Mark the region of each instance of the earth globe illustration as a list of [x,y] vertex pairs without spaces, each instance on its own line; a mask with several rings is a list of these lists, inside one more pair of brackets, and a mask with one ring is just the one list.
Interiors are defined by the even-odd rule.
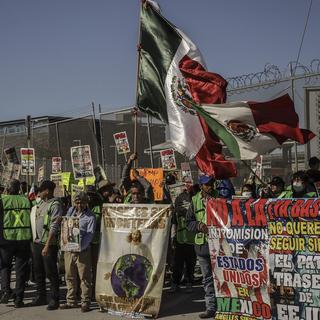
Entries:
[[145,257],[140,255],[134,254],[127,254],[119,257],[114,266],[111,275],[111,283],[113,290],[117,296],[121,297],[132,298],[138,298],[142,297],[149,282],[150,281],[153,269],[152,265],[149,260]]

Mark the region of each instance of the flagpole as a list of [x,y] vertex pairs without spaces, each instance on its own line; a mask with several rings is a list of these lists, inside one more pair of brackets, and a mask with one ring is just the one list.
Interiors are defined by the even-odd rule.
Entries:
[[[290,62],[290,72],[291,90],[291,96],[293,103],[294,104],[295,104],[294,83],[294,77],[292,67],[292,62]],[[298,171],[298,150],[297,143],[298,142],[294,141],[295,159],[295,170]]]
[[154,168],[153,153],[152,146],[152,142],[150,123],[150,117],[148,113],[147,116],[147,127],[148,135],[149,145],[150,155],[151,167]]
[[[137,119],[138,107],[138,93],[139,75],[140,65],[140,61],[141,51],[140,53],[141,47],[141,21],[142,5],[143,5],[145,1],[141,0],[140,8],[139,13],[139,25],[138,36],[137,50],[138,52],[137,59],[136,86],[136,95],[135,104],[136,104],[134,112],[134,153],[137,153],[137,127],[138,123]],[[138,160],[134,160],[136,161],[134,163],[136,168],[138,165]]]
[[254,169],[250,168],[252,167],[248,165],[245,160],[241,160],[241,161],[250,171],[258,180],[262,185],[266,186],[266,183],[265,182],[261,180],[259,176],[257,176],[256,172],[252,170]]

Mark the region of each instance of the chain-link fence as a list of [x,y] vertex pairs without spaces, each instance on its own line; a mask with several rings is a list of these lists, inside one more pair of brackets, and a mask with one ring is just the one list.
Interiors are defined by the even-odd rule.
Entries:
[[[170,146],[170,138],[168,129],[165,124],[153,118],[148,119],[145,114],[138,112],[137,119],[132,107],[128,107],[121,110],[98,114],[96,118],[91,114],[76,118],[50,117],[40,117],[31,119],[30,147],[35,148],[36,164],[36,175],[32,178],[36,183],[39,167],[44,166],[44,178],[48,179],[51,173],[52,157],[62,157],[62,171],[72,171],[70,148],[79,145],[90,145],[93,165],[101,164],[105,170],[110,180],[119,184],[123,167],[126,161],[126,155],[118,155],[113,137],[115,133],[126,131],[132,153],[134,149],[134,138],[136,133],[136,148],[138,155],[138,167],[151,167],[152,159],[154,167],[161,167],[160,150]],[[228,79],[229,83],[228,92],[228,101],[246,100],[267,101],[286,93],[293,96],[301,127],[305,127],[305,98],[304,93],[305,87],[320,86],[320,60],[314,60],[309,68],[299,65],[294,65],[289,75],[287,70],[281,73],[276,66],[267,66],[263,72]],[[289,142],[273,152],[260,158],[245,165],[240,161],[236,161],[238,168],[238,177],[232,180],[238,188],[250,174],[249,166],[254,169],[260,166],[262,178],[266,180],[272,176],[279,175],[288,181],[293,170],[305,169],[307,157],[304,146],[295,147],[295,143]],[[15,147],[18,154],[21,147],[28,147],[25,119],[0,123],[0,145],[3,150],[10,147]],[[191,168],[194,179],[199,174],[194,161],[190,161]],[[188,161],[185,157],[176,153],[178,168],[181,162]],[[5,157],[2,151],[2,161],[5,162]],[[135,120],[137,124],[137,131],[135,134]],[[226,154],[232,157],[229,151],[225,150]],[[149,145],[153,145],[152,154]],[[318,135],[315,139],[319,139]]]

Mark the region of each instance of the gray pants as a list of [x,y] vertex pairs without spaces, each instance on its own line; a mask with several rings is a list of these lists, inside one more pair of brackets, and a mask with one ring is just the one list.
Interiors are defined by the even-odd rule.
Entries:
[[207,256],[198,256],[199,266],[200,264],[201,272],[203,277],[202,281],[205,293],[205,298],[206,310],[211,311],[216,309],[215,292],[213,280],[212,270],[210,257],[209,255]]

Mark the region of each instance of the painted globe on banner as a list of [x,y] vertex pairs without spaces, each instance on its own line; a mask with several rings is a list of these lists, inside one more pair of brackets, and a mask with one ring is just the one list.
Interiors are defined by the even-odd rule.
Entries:
[[113,290],[117,296],[121,297],[132,298],[138,298],[142,297],[149,282],[152,274],[153,268],[149,260],[145,257],[140,255],[132,254],[129,254],[119,257],[113,268],[111,275],[111,283]]

